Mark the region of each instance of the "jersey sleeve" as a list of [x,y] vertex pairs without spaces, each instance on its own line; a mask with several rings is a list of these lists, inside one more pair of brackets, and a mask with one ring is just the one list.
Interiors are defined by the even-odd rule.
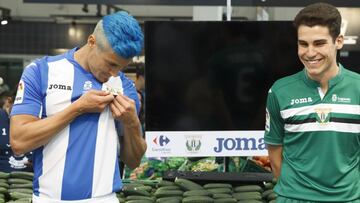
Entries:
[[139,114],[140,108],[140,102],[137,93],[136,88],[134,82],[127,77],[126,77],[124,73],[121,73],[120,77],[121,77],[123,85],[123,89],[124,95],[135,101],[136,108],[137,114]]
[[13,107],[12,106],[11,116],[21,114],[25,114],[32,115],[38,117],[40,116],[42,106],[41,85],[41,79],[39,67],[36,63],[32,63],[25,68],[18,85],[16,96]]
[[274,92],[270,89],[268,94],[266,108],[266,113],[265,134],[265,142],[266,144],[275,145],[282,145],[283,141],[284,133],[284,122],[280,114],[280,109],[278,101],[275,92]]

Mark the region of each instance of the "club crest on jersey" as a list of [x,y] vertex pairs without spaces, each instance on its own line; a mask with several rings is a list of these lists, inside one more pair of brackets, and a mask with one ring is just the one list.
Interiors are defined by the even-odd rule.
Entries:
[[84,85],[83,86],[83,90],[86,91],[90,90],[92,87],[92,82],[90,81],[85,81]]
[[316,114],[316,118],[317,122],[321,124],[325,124],[329,123],[330,119],[330,115],[331,109],[329,108],[319,108],[315,109]]
[[306,98],[292,99],[291,98],[291,102],[290,104],[292,105],[297,104],[301,104],[306,103],[313,102],[312,98],[310,97],[304,97]]

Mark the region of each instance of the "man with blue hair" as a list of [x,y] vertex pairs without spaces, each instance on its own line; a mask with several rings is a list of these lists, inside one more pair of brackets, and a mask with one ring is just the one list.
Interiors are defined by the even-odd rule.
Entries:
[[89,36],[85,45],[80,48],[75,48],[61,55],[44,57],[35,61],[26,67],[19,83],[15,102],[11,113],[10,136],[11,147],[16,154],[22,154],[34,150],[33,157],[34,176],[33,185],[34,192],[33,197],[33,203],[59,203],[63,202],[80,203],[113,203],[118,202],[115,193],[121,189],[122,185],[118,166],[117,151],[118,138],[115,123],[120,122],[123,130],[122,143],[120,150],[120,159],[132,169],[138,166],[142,157],[146,150],[146,144],[141,135],[141,128],[137,113],[139,106],[139,102],[134,84],[120,71],[128,65],[132,58],[140,53],[143,45],[143,36],[140,26],[134,18],[125,12],[118,12],[105,17],[97,23],[93,33]]

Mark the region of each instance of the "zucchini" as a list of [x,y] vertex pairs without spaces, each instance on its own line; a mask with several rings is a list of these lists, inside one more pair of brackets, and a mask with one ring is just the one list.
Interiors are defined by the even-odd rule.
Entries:
[[237,203],[237,200],[234,198],[224,198],[222,199],[216,199],[215,198],[214,203]]
[[147,197],[151,196],[149,192],[142,190],[138,190],[135,188],[123,188],[123,191],[122,192],[126,195],[124,196],[136,195],[145,196],[149,196]]
[[205,189],[202,186],[192,181],[185,179],[180,178],[176,178],[174,182],[175,182],[175,184],[182,188],[182,189],[186,191],[194,190],[198,190]]
[[232,193],[232,189],[228,188],[216,188],[212,189],[209,189],[207,190],[213,194],[221,194],[225,193],[226,194],[230,194]]
[[211,198],[206,196],[192,196],[190,197],[185,197],[182,201],[182,203],[213,203],[214,201],[215,200]]
[[15,178],[24,179],[31,180],[32,182],[34,175],[34,173],[30,172],[14,171],[12,172],[10,172],[10,178]]
[[261,192],[264,190],[258,185],[248,185],[244,186],[239,186],[234,188],[234,191],[237,192]]
[[178,196],[173,196],[171,197],[166,197],[158,198],[156,201],[156,203],[181,203],[183,198],[184,197]]
[[212,197],[212,193],[206,190],[190,190],[192,191],[187,191],[183,193],[184,198],[185,197],[192,196],[207,196]]
[[158,198],[166,197],[175,196],[182,196],[184,192],[180,190],[157,190],[154,194],[155,197]]
[[231,194],[223,193],[216,193],[218,194],[213,194],[213,198],[216,199],[228,198],[232,198],[233,196]]
[[203,186],[205,189],[209,189],[222,188],[228,188],[232,189],[232,185],[231,184],[219,183],[208,183],[210,184],[206,184]]

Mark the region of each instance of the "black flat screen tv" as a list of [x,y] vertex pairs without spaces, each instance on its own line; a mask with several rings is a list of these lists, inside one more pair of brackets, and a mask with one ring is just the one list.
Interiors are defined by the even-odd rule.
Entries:
[[263,130],[265,123],[265,106],[267,93],[274,81],[284,76],[296,73],[303,68],[297,56],[296,32],[291,22],[280,21],[232,22],[173,22],[169,21],[163,22],[145,22],[145,58],[146,98],[145,102],[146,114],[146,131],[216,131],[239,130]]

